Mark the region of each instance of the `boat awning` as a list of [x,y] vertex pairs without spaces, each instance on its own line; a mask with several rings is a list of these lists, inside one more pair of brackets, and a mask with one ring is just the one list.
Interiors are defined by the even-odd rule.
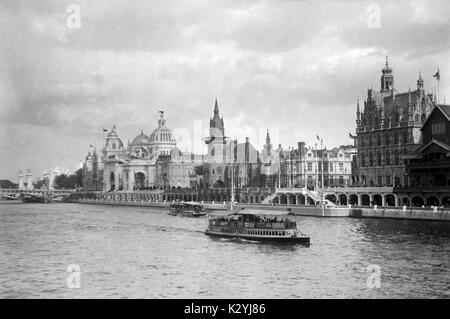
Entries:
[[239,211],[234,213],[234,214],[239,215],[252,215],[277,216],[281,216],[292,215],[294,214],[290,211],[286,209],[285,211],[272,210],[268,210],[248,209],[246,208]]

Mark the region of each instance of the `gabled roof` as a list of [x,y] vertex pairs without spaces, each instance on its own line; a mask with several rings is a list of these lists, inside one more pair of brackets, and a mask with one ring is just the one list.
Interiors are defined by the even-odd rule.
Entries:
[[420,154],[422,152],[431,145],[434,144],[435,144],[442,148],[448,152],[450,152],[450,146],[443,142],[435,139],[432,139],[431,141],[424,146],[419,150]]
[[421,131],[425,125],[430,117],[435,111],[437,109],[441,111],[443,115],[447,118],[448,121],[450,121],[450,105],[439,104],[435,104],[434,108],[431,111],[425,120],[422,126]]

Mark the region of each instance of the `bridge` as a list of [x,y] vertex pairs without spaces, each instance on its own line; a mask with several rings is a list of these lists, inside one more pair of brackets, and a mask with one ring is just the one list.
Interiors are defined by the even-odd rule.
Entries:
[[400,199],[394,192],[394,187],[335,187],[333,188],[326,188],[315,191],[304,188],[276,188],[274,193],[267,197],[263,202],[275,201],[281,204],[302,205],[314,204],[322,198],[341,205],[347,205],[368,206],[372,204],[382,206],[402,206]]
[[60,197],[65,197],[77,191],[73,190],[59,190],[37,189],[28,190],[26,189],[0,189],[0,199],[7,199],[11,200],[23,198],[25,196],[40,198],[47,198],[52,199]]

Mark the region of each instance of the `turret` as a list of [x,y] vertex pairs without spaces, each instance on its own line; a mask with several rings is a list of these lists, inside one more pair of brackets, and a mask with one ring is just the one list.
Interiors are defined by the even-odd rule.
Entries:
[[386,55],[385,69],[382,69],[381,84],[381,92],[384,93],[390,92],[394,90],[394,78],[392,72],[392,68],[389,67],[388,58]]
[[357,99],[357,109],[356,113],[357,117],[356,123],[359,128],[361,121],[361,114],[360,110],[359,99]]
[[424,82],[421,75],[421,71],[419,71],[419,78],[417,80],[417,90],[420,91],[424,89]]

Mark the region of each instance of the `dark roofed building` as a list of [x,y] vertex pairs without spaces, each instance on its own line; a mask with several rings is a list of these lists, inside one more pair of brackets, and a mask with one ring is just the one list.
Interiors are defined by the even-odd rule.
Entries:
[[421,143],[421,128],[430,112],[435,105],[436,99],[434,95],[425,93],[423,77],[419,74],[416,89],[401,93],[397,93],[394,87],[394,79],[392,71],[387,60],[381,76],[381,90],[377,92],[370,88],[361,111],[359,101],[357,103],[357,112],[355,144],[357,148],[357,154],[353,179],[358,186],[407,186],[409,182],[404,163],[400,158],[415,150]]
[[420,188],[423,194],[427,189],[434,193],[427,196],[416,194],[415,196],[412,191],[409,197],[413,205],[417,206],[428,205],[438,206],[442,205],[450,207],[450,105],[436,105],[426,119],[421,129],[423,142],[412,152],[404,157],[406,165],[406,170],[410,179],[411,189],[416,188]]

